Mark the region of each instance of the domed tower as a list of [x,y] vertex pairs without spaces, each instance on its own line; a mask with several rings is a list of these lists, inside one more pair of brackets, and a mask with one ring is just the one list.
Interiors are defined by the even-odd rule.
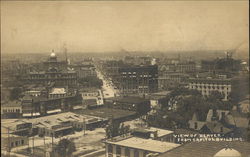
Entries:
[[241,153],[234,149],[230,148],[224,148],[222,149],[215,154],[214,157],[242,157],[241,154]]
[[54,49],[50,55],[49,60],[51,62],[57,62],[57,57],[55,53],[54,54]]

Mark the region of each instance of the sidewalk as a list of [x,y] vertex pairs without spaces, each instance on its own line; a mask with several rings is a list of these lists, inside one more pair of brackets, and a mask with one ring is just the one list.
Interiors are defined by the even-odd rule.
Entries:
[[79,157],[95,157],[104,155],[105,157],[105,149],[100,149],[102,150],[95,151],[88,154],[86,154]]
[[[10,152],[10,156],[15,157],[29,157],[24,155],[13,153],[15,152]],[[7,151],[0,151],[5,155],[7,156],[5,157],[9,156],[9,153]]]

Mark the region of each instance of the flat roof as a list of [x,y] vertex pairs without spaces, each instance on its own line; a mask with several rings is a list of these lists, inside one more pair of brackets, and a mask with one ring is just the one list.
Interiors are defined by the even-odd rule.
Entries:
[[30,123],[25,121],[24,121],[21,119],[12,119],[14,120],[8,119],[1,119],[1,133],[4,134],[2,133],[7,133],[9,128],[10,133],[11,132],[12,132],[16,130],[16,125],[21,124]]
[[1,107],[21,107],[21,101],[6,101],[8,102],[1,103]]
[[146,139],[134,137],[132,137],[118,141],[106,141],[106,143],[113,144],[117,145],[122,146],[133,148],[150,151],[152,152],[163,153],[179,146],[181,144],[177,144],[168,142],[158,141],[159,140]]
[[101,107],[99,108],[91,109],[77,110],[73,112],[83,115],[82,114],[94,116],[98,117],[107,118],[111,118],[113,116],[114,119],[125,118],[123,117],[131,116],[136,114],[136,112],[132,111],[125,110],[119,109],[110,108],[106,107]]
[[158,128],[150,127],[151,128],[146,128],[146,130],[151,131],[157,131],[158,138],[159,137],[164,136],[170,134],[174,132],[172,131]]
[[87,115],[81,115],[70,112],[64,112],[66,113],[61,113],[53,115],[46,116],[37,118],[29,119],[28,119],[25,121],[31,122],[36,125],[42,125],[46,127],[51,127],[55,125],[59,125],[62,122],[74,121],[83,122],[84,119],[87,125],[91,123],[100,121],[104,120],[103,118]]
[[51,92],[51,93],[48,94],[65,94],[66,93],[65,88],[53,88]]
[[[12,137],[19,137],[22,138],[23,136],[18,136],[18,135],[12,134],[11,133],[8,135],[8,133],[4,133],[2,132],[2,134],[1,134],[1,138],[12,138]],[[2,130],[1,130],[2,131]],[[6,132],[7,132],[7,131]]]
[[122,96],[118,97],[111,98],[111,100],[122,103],[141,103],[146,101],[150,101],[149,100],[144,98],[133,96],[129,96],[121,97]]
[[169,94],[171,92],[169,91],[159,91],[161,92],[152,93],[152,96],[165,96]]

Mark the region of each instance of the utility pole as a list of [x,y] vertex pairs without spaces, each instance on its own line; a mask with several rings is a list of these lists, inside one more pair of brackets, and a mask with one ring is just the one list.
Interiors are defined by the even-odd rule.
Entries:
[[44,139],[44,156],[46,156],[46,146],[45,137],[45,133],[43,137]]
[[85,136],[86,126],[84,114],[82,109],[82,114],[83,118],[82,121],[83,119],[83,124],[84,134]]
[[[31,133],[33,137],[32,138],[32,157],[34,156],[34,140],[33,129],[33,125],[32,128]],[[31,118],[33,119],[34,106],[33,99],[32,100],[32,117]]]
[[86,124],[84,116],[83,118],[83,124],[84,130],[84,134],[85,136],[86,128]]
[[8,134],[8,151],[7,149],[8,153],[8,156],[10,157],[10,138],[9,127],[7,128]]
[[30,151],[29,140],[29,135],[27,136],[28,142],[28,153],[30,153],[30,152],[29,149]]
[[52,133],[52,156],[54,156],[54,142],[53,137],[54,139],[54,133]]
[[34,156],[34,135],[32,138],[32,156]]

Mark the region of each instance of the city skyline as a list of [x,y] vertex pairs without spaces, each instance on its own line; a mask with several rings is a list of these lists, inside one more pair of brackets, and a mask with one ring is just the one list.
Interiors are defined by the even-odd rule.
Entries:
[[235,49],[241,53],[247,54],[249,50],[248,21],[248,1],[242,1],[238,2],[232,1],[227,2],[225,1],[180,2],[166,1],[122,2],[109,1],[107,2],[70,2],[64,1],[60,2],[56,1],[36,2],[11,2],[3,1],[1,7],[2,28],[1,33],[1,51],[3,54],[8,53],[34,53],[49,52],[53,49],[58,52],[62,51],[65,45],[70,52],[96,52],[119,51],[181,51],[204,50],[222,50]]

